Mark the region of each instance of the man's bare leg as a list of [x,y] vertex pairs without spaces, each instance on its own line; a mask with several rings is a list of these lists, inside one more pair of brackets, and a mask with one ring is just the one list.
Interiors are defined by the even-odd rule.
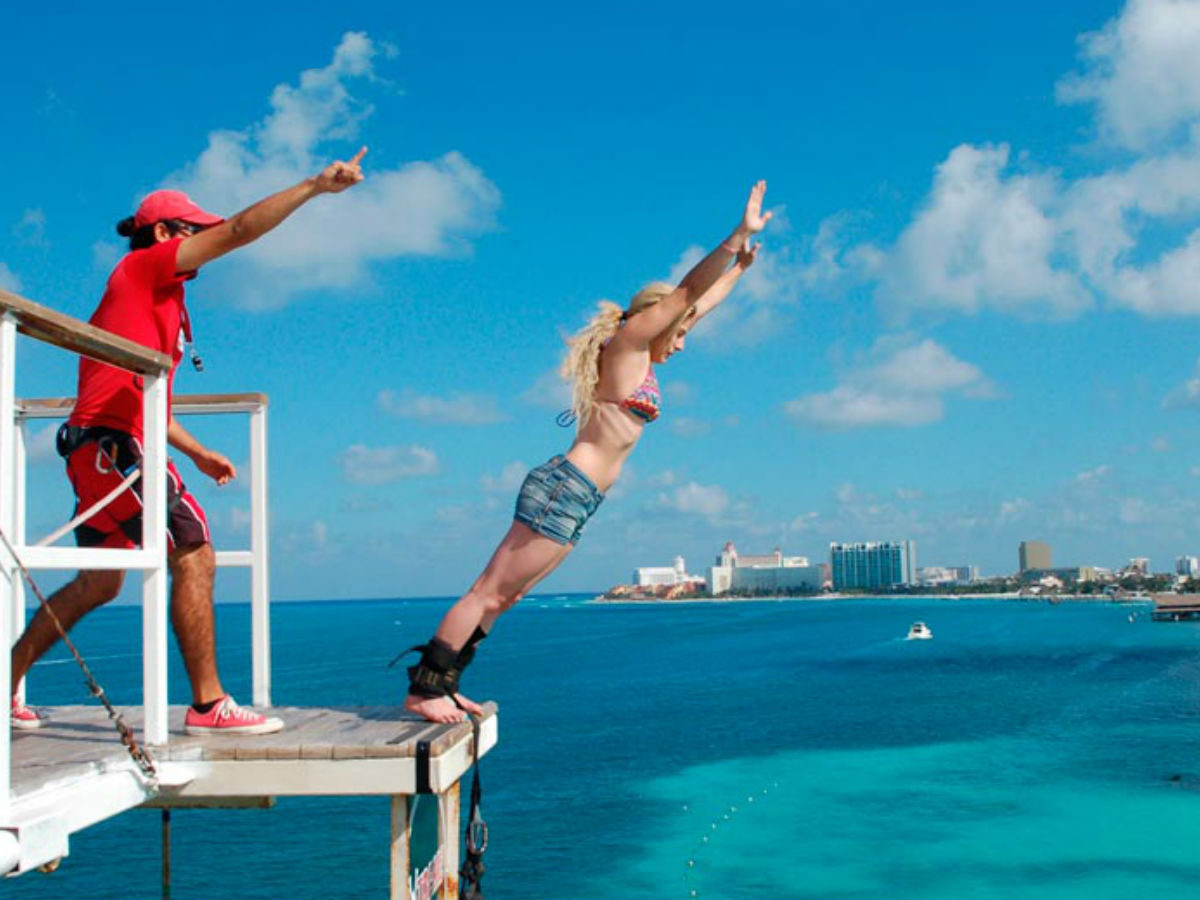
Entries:
[[[64,629],[69,631],[76,622],[89,612],[107,603],[116,597],[122,587],[124,572],[111,570],[86,570],[79,572],[73,580],[50,596],[48,603]],[[12,683],[15,687],[39,658],[59,640],[59,633],[49,615],[40,606],[34,616],[12,650]]]
[[210,703],[226,696],[217,672],[215,644],[215,627],[213,605],[213,584],[216,565],[214,551],[210,544],[200,544],[174,549],[168,560],[171,573],[171,622],[191,684],[194,705]]

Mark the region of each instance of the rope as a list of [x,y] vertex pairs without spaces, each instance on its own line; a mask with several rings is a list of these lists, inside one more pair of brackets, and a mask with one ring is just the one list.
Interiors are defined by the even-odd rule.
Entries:
[[11,556],[21,574],[39,600],[42,609],[52,621],[61,639],[70,651],[83,673],[90,693],[102,703],[120,735],[121,742],[126,748],[134,762],[151,783],[157,779],[157,770],[154,760],[147,750],[139,744],[132,730],[112,704],[73,643],[56,615],[2,528],[0,528],[0,540]]
[[130,487],[141,475],[141,463],[116,487],[108,494],[88,509],[76,516],[63,526],[37,542],[34,546],[41,547],[52,544],[83,522],[89,519],[116,499],[122,492]]

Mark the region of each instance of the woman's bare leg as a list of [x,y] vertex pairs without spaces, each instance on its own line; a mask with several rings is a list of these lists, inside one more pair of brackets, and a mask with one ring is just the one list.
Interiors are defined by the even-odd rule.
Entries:
[[[538,573],[528,582],[524,590],[512,599],[510,606],[518,602],[543,579],[558,566],[573,547],[569,544],[562,547],[560,553],[555,557]],[[456,693],[455,698],[462,709],[471,714],[482,714],[484,708],[461,693]],[[486,634],[490,634],[492,627],[503,611],[498,611],[485,614],[478,627]]]
[[[457,652],[462,648],[476,628],[486,621],[489,627],[500,614],[512,606],[532,585],[552,571],[572,549],[571,543],[564,545],[536,533],[522,523],[514,521],[483,572],[468,591],[447,611],[434,636]],[[463,721],[464,714],[449,697],[427,698],[410,694],[405,700],[405,708],[432,721],[443,722]],[[468,700],[462,704],[473,712],[481,708]]]

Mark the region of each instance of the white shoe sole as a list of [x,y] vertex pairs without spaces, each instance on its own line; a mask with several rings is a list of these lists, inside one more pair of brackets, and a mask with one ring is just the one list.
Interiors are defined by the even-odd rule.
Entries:
[[283,730],[284,724],[281,719],[270,718],[262,723],[254,725],[230,726],[205,726],[185,725],[185,734],[198,736],[219,734],[236,735],[258,735],[274,733]]
[[11,727],[18,730],[35,730],[41,728],[43,723],[43,720],[28,721],[15,719],[11,719]]

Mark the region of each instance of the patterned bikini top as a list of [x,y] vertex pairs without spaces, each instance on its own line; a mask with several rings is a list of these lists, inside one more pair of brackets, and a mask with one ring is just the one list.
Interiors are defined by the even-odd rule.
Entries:
[[660,387],[652,364],[643,382],[629,395],[619,402],[620,406],[626,409],[635,416],[647,423],[655,421],[660,415],[662,402]]
[[[662,401],[660,387],[652,364],[650,364],[644,380],[635,390],[622,400],[612,400],[605,398],[596,398],[602,402],[616,403],[647,424],[654,421],[660,416]],[[573,409],[566,409],[556,417],[556,422],[562,427],[568,427],[575,424],[576,418]],[[624,327],[627,318],[623,315],[619,327]],[[611,335],[602,344],[606,348],[612,339]]]

